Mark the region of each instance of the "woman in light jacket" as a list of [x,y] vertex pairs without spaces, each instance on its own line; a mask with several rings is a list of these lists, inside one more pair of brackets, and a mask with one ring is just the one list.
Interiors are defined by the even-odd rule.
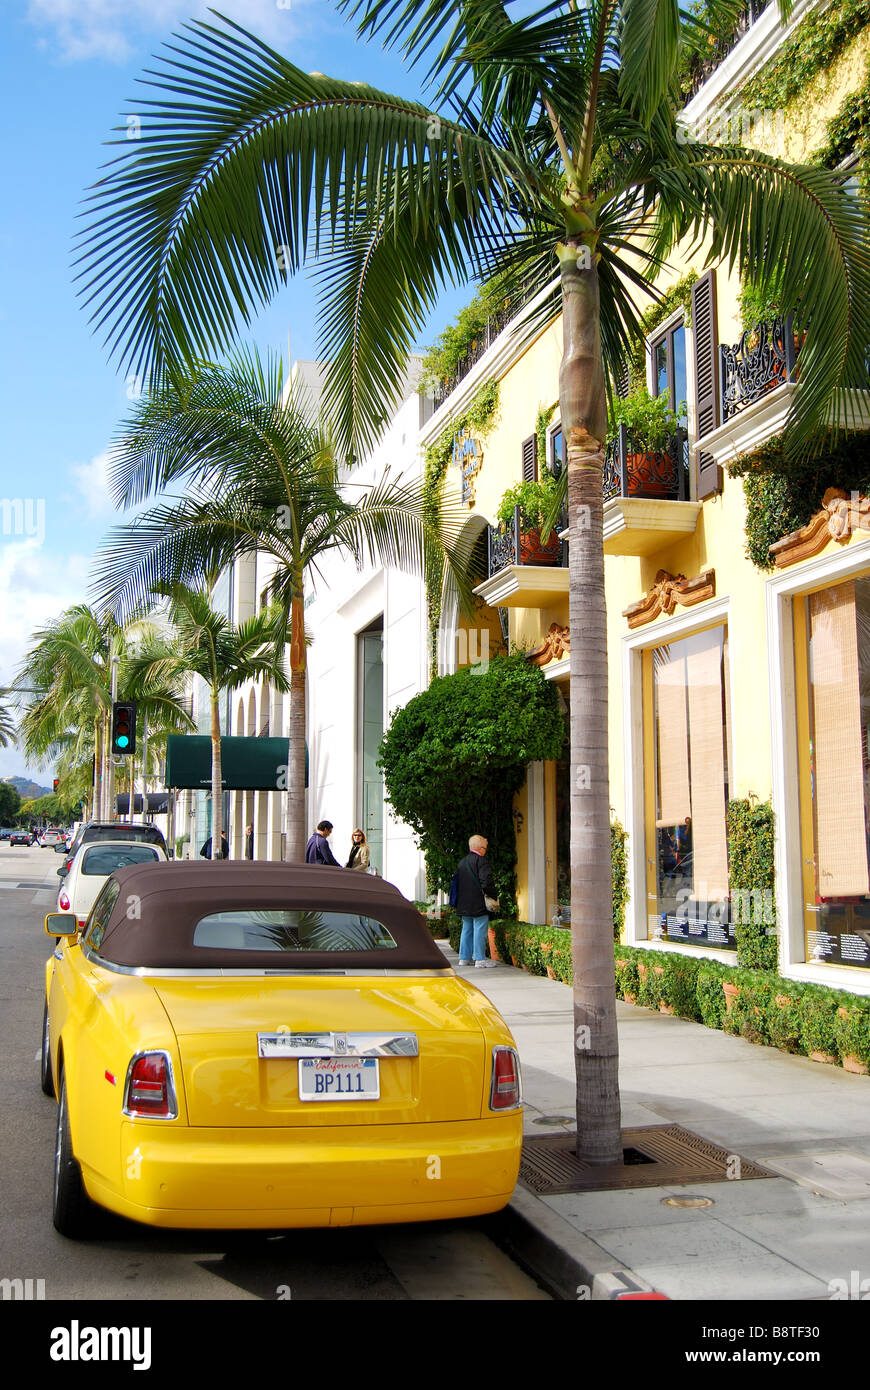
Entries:
[[370,852],[364,832],[360,829],[356,829],[352,836],[352,846],[346,868],[367,872],[370,864]]

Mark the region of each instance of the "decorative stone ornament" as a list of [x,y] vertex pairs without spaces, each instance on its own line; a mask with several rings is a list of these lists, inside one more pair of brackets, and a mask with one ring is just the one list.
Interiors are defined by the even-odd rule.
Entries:
[[570,651],[569,627],[552,622],[541,646],[527,653],[527,659],[530,663],[540,667],[547,665],[551,660],[559,660]]
[[692,606],[715,596],[715,569],[709,568],[690,580],[683,573],[675,576],[664,570],[657,571],[654,585],[643,598],[629,605],[623,612],[628,621],[629,628],[635,628],[652,621],[663,613],[672,615],[677,604],[685,607]]
[[854,491],[850,495],[841,489],[829,488],[824,494],[821,508],[804,527],[782,538],[769,549],[777,568],[783,568],[816,555],[833,539],[842,544],[848,542],[853,534],[860,530],[870,531],[870,499]]

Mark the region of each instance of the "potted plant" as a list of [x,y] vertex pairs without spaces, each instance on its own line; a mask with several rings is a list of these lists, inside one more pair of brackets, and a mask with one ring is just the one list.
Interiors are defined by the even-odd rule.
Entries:
[[510,526],[517,506],[520,513],[519,564],[553,564],[558,560],[560,541],[555,529],[550,532],[546,543],[541,542],[541,529],[551,508],[556,488],[556,479],[548,472],[541,481],[526,481],[515,484],[505,492],[498,507],[497,516],[498,520]]
[[[649,497],[670,497],[673,492],[672,464],[666,453],[669,442],[680,427],[680,416],[670,408],[666,394],[652,397],[645,386],[641,386],[627,396],[614,399],[608,438],[609,443],[619,438],[619,425],[625,425],[628,435],[629,451],[626,458],[629,496],[643,494]],[[685,413],[685,403],[680,404],[680,412]]]

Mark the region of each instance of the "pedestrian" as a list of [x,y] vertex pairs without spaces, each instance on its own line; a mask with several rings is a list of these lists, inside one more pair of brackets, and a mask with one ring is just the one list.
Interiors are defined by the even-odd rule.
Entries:
[[316,830],[311,836],[306,847],[305,859],[307,863],[323,864],[338,867],[342,867],[335,858],[328,843],[328,838],[333,829],[332,823],[327,820],[322,820],[318,825]]
[[[209,859],[212,857],[212,838],[210,835],[200,850],[200,856]],[[221,851],[218,858],[225,859],[229,859],[229,847],[226,835],[222,832],[221,841]]]
[[469,853],[458,866],[455,878],[455,907],[462,919],[459,953],[459,965],[492,968],[497,962],[486,958],[486,946],[489,911],[499,908],[491,866],[485,857],[488,844],[486,837],[474,834],[469,840]]
[[364,832],[360,829],[355,829],[352,835],[352,846],[346,868],[367,872],[370,865],[370,852]]
[[246,842],[245,857],[249,860],[254,860],[254,828],[253,824],[249,824],[246,828]]

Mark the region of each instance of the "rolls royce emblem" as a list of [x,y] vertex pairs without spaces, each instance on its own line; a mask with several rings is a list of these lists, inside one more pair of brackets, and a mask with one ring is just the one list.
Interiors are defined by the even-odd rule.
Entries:
[[347,1035],[343,1033],[333,1034],[334,1053],[342,1055],[347,1053],[348,1048],[347,1039]]

